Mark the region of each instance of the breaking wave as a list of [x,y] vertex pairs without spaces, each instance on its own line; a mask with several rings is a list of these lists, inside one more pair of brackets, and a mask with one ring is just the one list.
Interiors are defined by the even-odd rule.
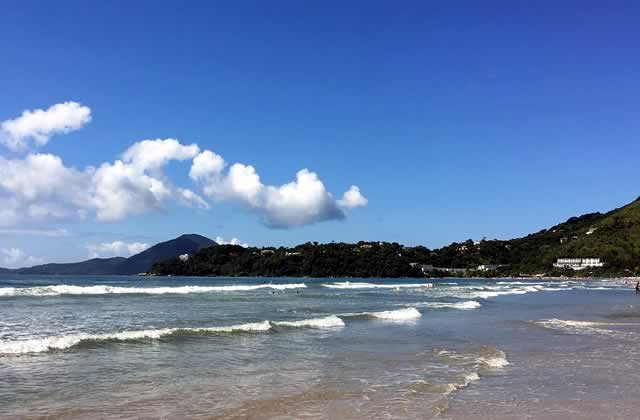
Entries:
[[271,325],[268,321],[249,323],[229,326],[200,328],[173,328],[127,331],[105,334],[75,334],[53,337],[14,341],[0,342],[0,354],[15,354],[38,353],[56,350],[65,350],[79,345],[84,343],[99,342],[109,342],[132,341],[151,339],[159,339],[162,337],[175,335],[228,333],[243,332],[263,332],[271,329]]
[[423,380],[416,381],[411,387],[411,391],[416,392],[426,392],[442,394],[445,396],[462,389],[468,386],[471,382],[479,380],[480,376],[475,372],[458,375],[458,381],[453,383],[436,384]]
[[409,307],[409,308],[387,311],[354,313],[341,315],[343,317],[358,319],[375,319],[391,321],[411,321],[419,318],[423,315],[414,307]]
[[453,351],[441,350],[436,353],[446,361],[452,361],[458,364],[471,366],[474,372],[480,369],[500,369],[509,365],[505,352],[490,346],[484,346],[476,353],[458,353]]
[[425,307],[437,309],[450,309],[467,310],[476,309],[482,306],[478,301],[465,301],[463,302],[423,302],[414,305],[421,307]]
[[103,285],[87,286],[63,285],[42,286],[38,287],[20,288],[8,287],[0,288],[0,296],[49,296],[72,295],[97,295],[120,294],[149,294],[153,295],[172,294],[207,293],[214,292],[237,292],[250,291],[262,289],[270,289],[281,290],[305,288],[308,287],[303,283],[293,283],[291,284],[271,284],[249,285],[207,286],[187,286],[165,287],[123,287]]
[[287,321],[271,322],[275,326],[282,327],[299,328],[303,327],[316,328],[338,328],[346,326],[344,322],[340,317],[333,315],[324,317],[320,318],[302,320],[298,321]]
[[432,288],[434,283],[421,283],[399,284],[378,284],[362,282],[352,282],[346,281],[344,282],[337,282],[326,284],[322,284],[323,287],[335,289],[389,289],[412,288]]
[[617,325],[613,323],[585,321],[565,320],[552,318],[544,320],[530,321],[534,324],[546,328],[570,334],[587,335],[596,335],[605,336],[613,338],[628,338],[634,336],[634,334],[630,332],[602,328],[602,326],[610,326]]
[[[344,320],[334,314],[325,317],[305,319],[297,321],[265,321],[227,326],[211,327],[186,327],[125,331],[103,334],[91,334],[81,333],[59,336],[0,342],[0,354],[7,355],[13,355],[33,353],[39,353],[58,350],[64,350],[85,344],[107,342],[118,342],[148,340],[156,340],[164,337],[179,336],[225,334],[234,333],[253,333],[264,332],[286,328],[300,328],[323,329],[341,328],[345,326]],[[410,308],[396,311],[378,312],[367,313],[370,317],[396,320],[420,317],[420,313],[414,308]]]

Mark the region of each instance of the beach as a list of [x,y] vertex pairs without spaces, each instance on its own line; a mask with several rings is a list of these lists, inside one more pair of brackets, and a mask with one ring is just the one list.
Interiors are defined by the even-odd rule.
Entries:
[[640,338],[640,299],[624,281],[539,280],[385,279],[235,278],[162,278],[67,276],[4,276],[0,280],[0,418],[50,417],[55,418],[226,418],[231,419],[292,418],[501,418],[639,418],[634,409],[640,374],[640,363],[634,353]]

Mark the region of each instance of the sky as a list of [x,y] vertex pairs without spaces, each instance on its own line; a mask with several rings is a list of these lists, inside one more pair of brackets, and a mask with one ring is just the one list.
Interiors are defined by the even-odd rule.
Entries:
[[193,1],[183,5],[164,1],[50,2],[7,0],[0,14],[0,266],[13,267],[131,254],[184,233],[198,233],[218,240],[258,246],[338,241],[380,240],[435,247],[469,239],[507,239],[538,231],[576,215],[619,207],[639,196],[640,77],[640,5],[634,2],[577,2],[289,1]]

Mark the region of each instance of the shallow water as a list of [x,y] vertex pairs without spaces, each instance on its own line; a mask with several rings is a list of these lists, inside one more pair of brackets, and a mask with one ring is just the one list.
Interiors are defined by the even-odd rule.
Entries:
[[525,282],[445,280],[430,285],[413,279],[338,280],[334,279],[249,279],[18,276],[0,277],[0,417],[8,418],[42,416],[81,418],[91,417],[344,418],[638,418],[634,402],[640,382],[640,363],[635,353],[640,332],[640,298],[627,286],[613,282]]

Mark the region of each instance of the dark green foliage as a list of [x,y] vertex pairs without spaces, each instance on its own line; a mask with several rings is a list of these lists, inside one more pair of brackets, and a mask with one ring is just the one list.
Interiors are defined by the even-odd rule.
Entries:
[[332,277],[422,277],[419,269],[410,265],[412,254],[405,254],[405,248],[396,243],[361,243],[355,244],[336,243],[326,244],[307,243],[291,248],[243,248],[239,246],[227,245],[205,248],[194,254],[185,262],[177,258],[156,264],[152,267],[152,272],[159,274],[190,275],[199,276],[207,275],[216,276],[267,276]]
[[[204,249],[193,255],[185,262],[173,259],[156,264],[151,271],[158,274],[232,276],[392,277],[404,277],[421,276],[420,271],[409,263],[426,264],[436,267],[465,268],[470,270],[466,275],[481,276],[501,276],[527,274],[570,275],[640,275],[640,199],[605,214],[593,213],[571,218],[565,222],[525,237],[511,240],[487,240],[456,243],[432,251],[422,246],[404,247],[396,243],[361,242],[354,244],[336,243],[326,244],[308,243],[291,248],[243,248],[236,246],[223,246]],[[606,267],[591,270],[578,271],[553,269],[556,259],[565,257],[585,258],[590,257],[601,258]],[[500,265],[497,269],[485,272],[473,271],[481,264]],[[428,276],[439,277],[452,275],[442,271],[431,271]]]

